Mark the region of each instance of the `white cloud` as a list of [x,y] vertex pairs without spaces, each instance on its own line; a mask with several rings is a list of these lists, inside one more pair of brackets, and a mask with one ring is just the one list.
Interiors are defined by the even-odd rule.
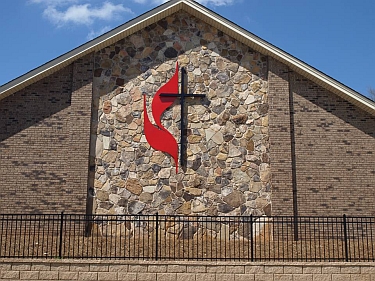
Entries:
[[111,27],[109,26],[105,26],[100,29],[101,30],[96,31],[92,30],[90,31],[86,38],[88,39],[86,40],[91,40],[101,35],[110,30],[111,30]]
[[[58,10],[56,6],[50,5],[44,10],[43,15],[56,25],[61,26],[70,23],[91,25],[96,19],[105,20],[110,20],[119,15],[120,13],[124,12],[133,13],[130,9],[125,7],[121,4],[115,5],[110,2],[106,2],[100,7],[93,7],[89,4],[75,5],[70,6],[64,11]],[[36,1],[52,1],[50,0],[33,0]]]

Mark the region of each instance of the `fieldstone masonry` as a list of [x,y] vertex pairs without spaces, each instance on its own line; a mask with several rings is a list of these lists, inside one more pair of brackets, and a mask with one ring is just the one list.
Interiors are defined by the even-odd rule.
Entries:
[[[181,11],[148,27],[96,53],[93,85],[94,105],[92,136],[94,143],[91,150],[92,161],[95,165],[94,186],[96,198],[96,214],[163,214],[256,215],[271,214],[271,182],[269,158],[267,58],[203,22]],[[187,69],[189,93],[205,93],[206,99],[189,99],[187,106],[187,167],[176,172],[174,160],[168,155],[150,147],[143,134],[143,99],[142,94],[146,94],[149,106],[156,91],[169,80],[174,73],[176,62]],[[167,128],[179,143],[180,107],[177,101],[162,117],[163,126]],[[151,108],[147,109],[152,120]]]

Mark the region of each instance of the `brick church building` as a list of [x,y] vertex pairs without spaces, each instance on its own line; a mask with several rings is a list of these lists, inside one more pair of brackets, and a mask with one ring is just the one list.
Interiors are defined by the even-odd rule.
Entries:
[[[191,0],[172,0],[2,86],[0,90],[0,213],[77,213],[118,214],[251,215],[375,215],[375,103],[330,77]],[[183,112],[180,103],[181,97],[175,96],[167,108],[156,107],[156,93],[172,80],[177,94],[198,95],[184,98]],[[178,152],[177,158],[167,151],[171,147]],[[147,135],[145,129],[147,124],[152,132]]]

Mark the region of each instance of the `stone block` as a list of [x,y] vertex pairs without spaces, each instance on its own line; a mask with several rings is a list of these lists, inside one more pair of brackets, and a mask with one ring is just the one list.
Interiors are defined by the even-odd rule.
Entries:
[[156,274],[157,276],[157,280],[164,281],[176,281],[177,277],[177,273],[158,273]]
[[293,274],[293,281],[313,281],[313,274]]
[[77,272],[88,272],[90,269],[89,264],[71,264],[70,267],[70,271]]
[[352,274],[362,273],[361,272],[361,270],[360,266],[356,266],[344,265],[345,266],[341,266],[341,270],[340,273],[347,274],[347,273]]
[[78,279],[81,280],[98,280],[98,273],[96,272],[79,272],[79,274]]
[[89,266],[90,272],[108,272],[109,270],[109,265],[107,264],[90,264]]
[[147,272],[147,265],[129,265],[128,267],[128,271],[131,272],[136,272],[143,273]]
[[284,274],[301,274],[302,272],[302,267],[300,266],[284,266]]
[[122,272],[120,271],[116,274],[118,274],[118,280],[135,281],[137,280],[137,273]]
[[371,281],[371,275],[369,274],[351,274],[351,280],[354,281],[354,280],[357,281]]
[[211,266],[212,265],[207,265],[206,268],[206,272],[209,273],[217,273],[215,274],[221,273],[225,273],[226,271],[226,267],[224,266],[219,266],[215,265]]
[[58,280],[58,271],[39,271],[39,280]]
[[50,266],[50,270],[53,271],[69,271],[70,265],[71,264],[65,263],[51,263]]
[[234,277],[235,277],[235,281],[255,281],[255,275],[253,274],[235,274]]
[[241,266],[239,265],[237,266],[225,266],[226,273],[243,274],[245,273],[245,266]]
[[0,278],[3,279],[19,279],[20,276],[20,272],[18,271],[6,270],[2,270],[0,273]]
[[274,274],[274,280],[281,281],[293,281],[293,275],[291,274]]
[[323,274],[327,274],[340,273],[340,271],[341,271],[339,266],[322,266],[322,272]]
[[148,265],[148,272],[157,273],[163,273],[167,272],[167,265]]
[[271,281],[275,280],[273,278],[273,274],[255,274],[255,280],[258,281]]
[[181,273],[177,273],[177,279],[175,280],[180,281],[194,281],[196,280],[195,275],[196,274]]
[[78,272],[62,272],[60,271],[58,275],[59,280],[78,280]]
[[0,271],[11,271],[12,265],[11,263],[0,263]]
[[216,278],[216,274],[204,273],[200,274],[197,274],[195,275],[196,281],[215,281]]
[[313,281],[330,281],[332,280],[331,275],[332,274],[313,274]]
[[370,273],[375,274],[375,266],[361,266],[361,273]]
[[302,271],[303,269],[303,274],[320,274],[322,273],[322,269],[321,266],[316,266],[313,265],[309,266],[303,266]]
[[32,263],[31,265],[31,269],[29,270],[34,271],[50,271],[51,269],[51,264],[49,263],[41,263],[35,262],[37,263]]
[[198,266],[200,265],[192,266],[188,265],[187,268],[186,272],[197,273],[205,273],[206,271],[206,266]]
[[167,268],[167,272],[174,273],[186,273],[187,271],[186,265],[168,265]]
[[332,274],[332,281],[350,281],[351,279],[350,274]]
[[138,273],[137,276],[137,281],[153,281],[157,280],[156,273]]
[[128,265],[124,265],[122,264],[116,265],[116,264],[114,265],[109,265],[109,272],[127,272],[128,270]]
[[39,272],[37,271],[20,271],[20,280],[38,280],[39,278]]
[[117,280],[117,272],[99,272],[97,273],[98,275],[98,280],[105,281],[109,280],[109,281],[113,280]]
[[13,265],[12,263],[11,270],[16,271],[22,271],[31,270],[31,264],[29,263],[14,263]]
[[245,269],[245,273],[248,274],[258,274],[265,273],[265,267],[263,266],[253,266],[249,265],[251,266],[246,266]]
[[235,281],[235,279],[234,274],[217,274],[216,277],[216,281]]
[[284,273],[284,267],[282,266],[277,266],[269,265],[271,266],[266,266],[264,269],[266,274],[267,273],[275,273],[273,274],[277,273],[280,274]]

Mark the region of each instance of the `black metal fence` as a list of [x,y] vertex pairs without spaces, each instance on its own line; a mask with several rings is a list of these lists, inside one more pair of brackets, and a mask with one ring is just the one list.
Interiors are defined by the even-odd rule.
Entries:
[[369,217],[299,217],[296,221],[294,217],[215,216],[175,216],[153,215],[121,215],[113,216],[105,215],[87,216],[62,213],[58,215],[16,215],[12,214],[0,215],[0,258],[73,258],[96,259],[190,260],[289,261],[375,261],[375,218]]

